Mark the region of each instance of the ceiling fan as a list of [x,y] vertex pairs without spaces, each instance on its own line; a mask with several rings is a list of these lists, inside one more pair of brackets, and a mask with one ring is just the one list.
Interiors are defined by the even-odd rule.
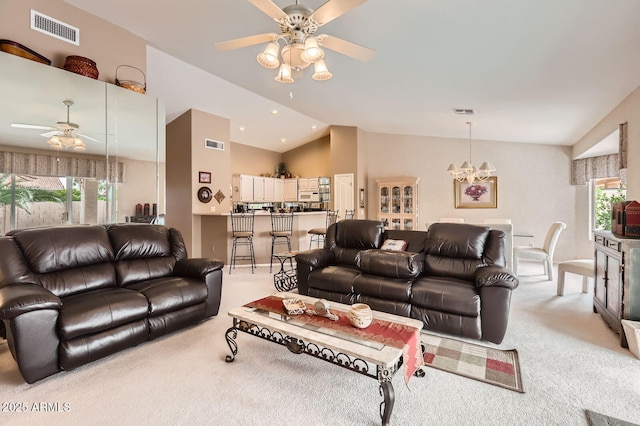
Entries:
[[82,151],[86,150],[86,145],[80,137],[96,142],[100,142],[98,140],[79,132],[79,125],[71,122],[69,118],[70,112],[70,108],[75,103],[71,100],[64,100],[63,103],[67,108],[67,121],[57,122],[55,127],[20,123],[12,123],[11,127],[17,128],[43,130],[48,130],[48,132],[41,133],[41,136],[49,138],[47,142],[52,148],[61,149],[67,149],[72,148],[77,151]]
[[[301,71],[314,63],[314,73],[312,78],[319,81],[331,79],[333,74],[329,71],[325,62],[323,48],[329,49],[361,61],[367,61],[373,58],[375,51],[366,47],[326,34],[315,35],[318,28],[337,18],[368,0],[329,0],[315,10],[303,5],[296,0],[296,4],[287,6],[282,9],[270,0],[249,0],[249,2],[275,20],[281,33],[266,33],[215,43],[216,50],[227,51],[242,48],[266,42],[269,42],[264,51],[257,56],[258,63],[266,68],[273,69],[280,67],[275,80],[284,83],[293,83],[292,71]],[[279,41],[285,42],[280,52]],[[279,52],[282,59],[282,64],[278,58]]]

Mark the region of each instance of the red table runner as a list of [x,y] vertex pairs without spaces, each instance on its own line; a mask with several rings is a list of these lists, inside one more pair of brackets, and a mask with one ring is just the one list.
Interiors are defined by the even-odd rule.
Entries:
[[[424,361],[420,341],[420,329],[405,325],[374,318],[371,324],[365,329],[354,328],[349,321],[348,313],[339,311],[331,312],[339,317],[336,322],[324,317],[305,314],[294,316],[299,320],[309,324],[325,327],[397,348],[403,351],[404,378],[406,385],[418,368],[424,365]],[[249,303],[244,306],[264,309],[279,314],[293,316],[288,314],[284,307],[282,298],[273,295]],[[307,309],[313,310],[313,306],[305,303]]]

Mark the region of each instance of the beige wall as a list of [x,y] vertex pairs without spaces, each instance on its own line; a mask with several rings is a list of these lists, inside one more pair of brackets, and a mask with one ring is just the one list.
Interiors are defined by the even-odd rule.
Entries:
[[[331,172],[329,176],[333,177],[338,174],[354,174],[353,194],[354,206],[357,206],[357,189],[361,183],[358,180],[358,142],[359,138],[363,133],[357,127],[339,126],[331,126],[330,133],[330,146]],[[333,203],[337,195],[333,194],[331,207],[336,208]],[[332,184],[332,193],[335,188]]]
[[294,176],[305,177],[332,176],[330,145],[330,137],[326,136],[317,140],[283,153],[282,160],[286,164],[287,168]]
[[231,169],[232,174],[244,174],[258,176],[265,174],[274,174],[279,163],[282,162],[282,154],[267,150],[237,143],[230,143]]
[[[116,67],[123,64],[135,66],[146,72],[146,41],[139,37],[117,26],[68,4],[61,0],[5,0],[0,3],[0,38],[14,41],[23,45],[52,60],[52,66],[62,68],[68,55],[77,55],[86,57],[96,62],[100,74],[98,80],[114,83]],[[79,29],[79,46],[60,40],[34,30],[30,28],[30,9],[35,10]],[[119,78],[139,81],[135,74],[125,76],[119,73]]]
[[165,225],[181,230],[186,246],[191,255],[193,238],[192,231],[191,196],[192,192],[191,183],[191,175],[187,171],[191,170],[191,155],[190,151],[191,137],[191,111],[187,111],[166,126],[166,212]]
[[[463,217],[467,223],[495,218],[510,218],[516,231],[527,231],[535,235],[533,239],[516,239],[514,243],[518,245],[532,244],[541,246],[549,226],[556,221],[564,221],[568,226],[559,240],[556,256],[558,260],[574,258],[589,258],[593,256],[593,244],[589,241],[588,198],[585,188],[570,185],[571,148],[563,146],[485,141],[474,142],[476,150],[481,146],[483,154],[476,162],[489,161],[496,167],[498,179],[498,209],[456,209],[454,205],[453,180],[446,170],[451,161],[457,164],[468,158],[468,140],[370,133],[367,137],[368,196],[367,211],[370,218],[377,218],[376,178],[402,175],[419,177],[419,229],[426,229],[426,222],[432,222],[441,217]],[[536,169],[529,173],[531,165],[536,165]]]
[[572,154],[573,158],[581,154],[617,129],[621,123],[628,122],[628,152],[627,175],[627,198],[631,200],[640,200],[640,87],[638,87],[581,139],[574,145]]

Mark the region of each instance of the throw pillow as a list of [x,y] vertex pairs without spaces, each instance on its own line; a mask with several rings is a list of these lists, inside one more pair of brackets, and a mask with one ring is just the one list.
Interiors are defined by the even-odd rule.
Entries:
[[400,240],[389,239],[385,240],[380,250],[397,251],[405,251],[407,246],[407,242],[403,240]]

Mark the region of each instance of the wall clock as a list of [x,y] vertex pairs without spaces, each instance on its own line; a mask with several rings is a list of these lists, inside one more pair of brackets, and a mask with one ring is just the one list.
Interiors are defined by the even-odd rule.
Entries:
[[203,203],[207,203],[211,201],[213,195],[211,189],[207,188],[209,187],[204,187],[199,188],[197,193],[198,199],[199,201]]

